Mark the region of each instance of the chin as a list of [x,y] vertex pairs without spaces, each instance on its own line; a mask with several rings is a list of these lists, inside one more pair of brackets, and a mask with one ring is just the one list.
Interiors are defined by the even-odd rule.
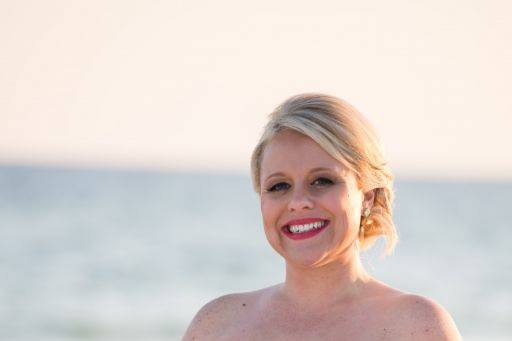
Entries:
[[305,268],[313,268],[318,266],[318,263],[322,261],[323,257],[323,253],[315,253],[307,254],[303,253],[299,254],[280,253],[285,260],[287,264],[288,263]]

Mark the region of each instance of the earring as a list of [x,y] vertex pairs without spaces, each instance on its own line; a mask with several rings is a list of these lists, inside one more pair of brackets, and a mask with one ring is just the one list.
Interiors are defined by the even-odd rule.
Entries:
[[[365,232],[364,225],[361,224],[359,232],[359,239],[362,240],[364,239],[364,234]],[[369,208],[365,208],[363,211],[363,215],[365,219],[368,218],[368,217],[370,214],[371,213]]]

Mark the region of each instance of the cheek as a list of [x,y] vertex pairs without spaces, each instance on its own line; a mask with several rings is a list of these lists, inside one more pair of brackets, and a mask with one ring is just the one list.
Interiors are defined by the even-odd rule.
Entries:
[[260,207],[263,220],[265,229],[266,228],[276,219],[276,207],[275,203],[267,198],[261,198],[260,201]]
[[267,198],[260,199],[260,207],[262,215],[263,221],[264,232],[267,239],[271,246],[279,253],[279,234],[275,227],[278,221],[279,215],[279,208],[276,202],[272,200]]
[[350,201],[351,199],[347,192],[342,190],[343,191],[333,191],[327,194],[323,199],[324,206],[328,207],[329,210],[338,214],[341,212],[345,212],[351,205]]
[[346,227],[348,226],[357,225],[358,212],[357,195],[352,194],[347,191],[338,191],[329,195],[326,201],[326,205],[328,205],[328,209],[336,215],[340,221],[342,225]]
[[348,222],[357,229],[359,229],[360,218],[361,212],[361,203],[362,197],[356,193],[350,193],[350,192],[346,194],[346,198],[345,209],[347,217]]

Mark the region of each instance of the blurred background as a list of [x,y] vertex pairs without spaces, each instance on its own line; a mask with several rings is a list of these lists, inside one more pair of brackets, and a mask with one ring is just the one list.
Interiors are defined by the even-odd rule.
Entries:
[[396,179],[396,222],[401,240],[393,256],[381,259],[382,243],[363,255],[368,271],[396,288],[434,298],[450,312],[466,340],[509,340],[512,336],[512,260],[510,256],[512,176],[512,100],[510,96],[512,73],[512,4],[507,1],[436,0],[427,2],[392,1],[260,1],[254,4],[237,1],[4,1],[0,2],[0,330],[0,340],[179,340],[195,313],[209,300],[227,293],[255,290],[284,280],[284,263],[265,241],[257,195],[252,192],[249,174],[249,156],[260,135],[268,113],[288,96],[304,92],[324,92],[348,100],[376,126]]

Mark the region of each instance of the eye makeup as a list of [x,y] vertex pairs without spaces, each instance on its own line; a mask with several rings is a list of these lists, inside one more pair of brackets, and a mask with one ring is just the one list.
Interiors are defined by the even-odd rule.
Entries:
[[[339,176],[334,176],[330,174],[328,175],[317,175],[313,176],[311,181],[307,181],[310,183],[307,184],[315,189],[320,189],[329,187],[338,183],[343,182]],[[272,182],[268,185],[266,185],[264,192],[269,193],[276,193],[288,190],[292,185],[288,181],[280,180],[282,181],[277,180],[277,181]]]

